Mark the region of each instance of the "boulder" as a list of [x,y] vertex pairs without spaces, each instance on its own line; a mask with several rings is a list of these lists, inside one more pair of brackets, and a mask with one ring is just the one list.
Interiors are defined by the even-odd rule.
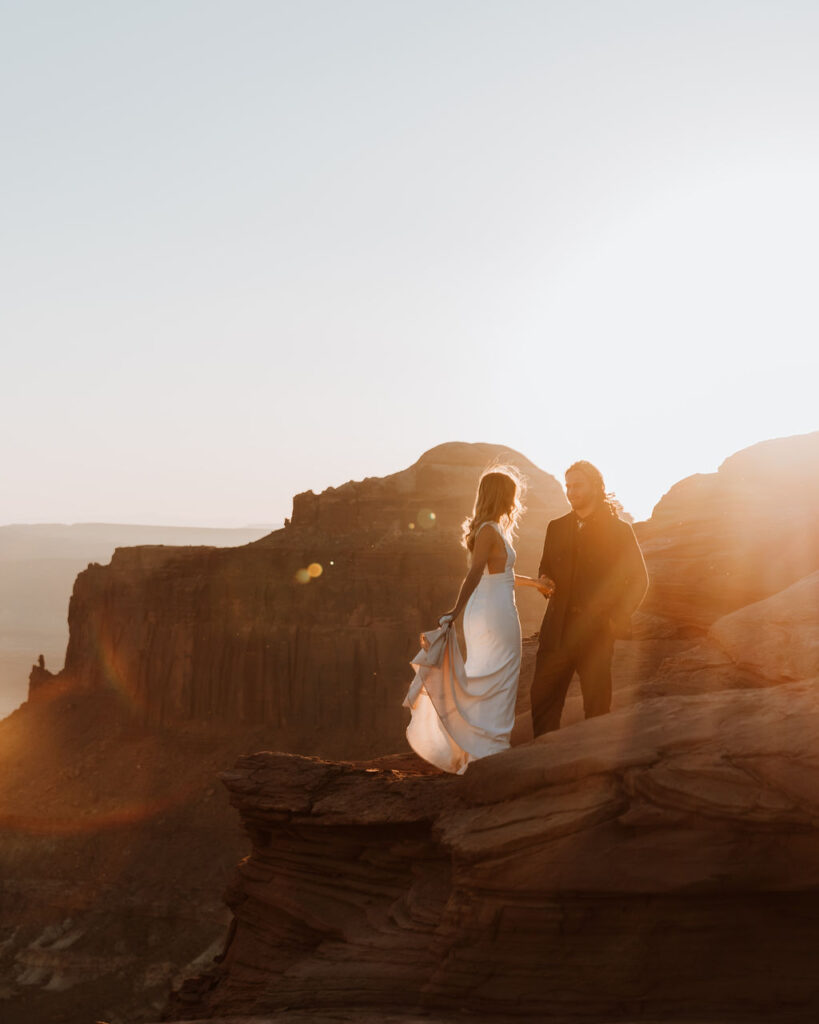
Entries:
[[740,451],[724,461],[716,473],[695,475],[675,484],[656,506],[649,520],[635,527],[649,565],[652,583],[644,609],[691,628],[706,629],[719,617],[772,595],[819,568],[819,431],[808,434],[765,441]]
[[740,688],[765,688],[800,679],[811,678],[819,674],[819,572],[815,572],[768,599],[756,602],[716,620],[702,639],[688,644],[680,642],[667,646],[667,656],[649,668],[644,658],[642,664],[646,671],[630,672],[615,660],[615,706],[621,707],[638,700],[676,694],[693,694]]
[[767,678],[780,681],[797,680],[819,675],[819,570],[769,598],[749,605],[720,619],[712,625],[708,635],[739,667],[749,669]]

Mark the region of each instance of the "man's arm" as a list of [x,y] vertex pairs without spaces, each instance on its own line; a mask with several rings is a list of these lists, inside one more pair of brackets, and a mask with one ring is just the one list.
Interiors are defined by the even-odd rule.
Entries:
[[624,522],[623,543],[621,554],[621,578],[623,582],[623,590],[618,606],[618,617],[626,624],[644,599],[649,585],[649,579],[644,559],[633,529],[630,524]]
[[546,576],[553,579],[551,562],[552,548],[553,520],[548,523],[544,541],[544,544],[538,572],[538,576]]
[[551,521],[547,527],[543,550],[538,572],[539,578],[535,584],[544,597],[548,598],[553,595],[555,588],[555,584],[552,572],[553,532],[552,528],[554,521]]

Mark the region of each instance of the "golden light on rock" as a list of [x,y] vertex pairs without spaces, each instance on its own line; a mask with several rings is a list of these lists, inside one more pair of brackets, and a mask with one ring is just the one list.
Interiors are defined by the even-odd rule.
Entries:
[[323,568],[321,564],[314,562],[309,565],[306,570],[310,578],[315,579],[322,575],[323,571]]

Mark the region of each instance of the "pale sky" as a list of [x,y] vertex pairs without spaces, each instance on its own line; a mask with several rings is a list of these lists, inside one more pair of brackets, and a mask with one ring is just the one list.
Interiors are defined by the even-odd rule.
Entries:
[[818,429],[819,336],[819,3],[694,0],[539,0],[290,0],[20,0],[0,3],[0,76],[2,244],[0,430],[4,443],[0,522],[98,521],[219,526],[282,521],[296,492],[400,470],[444,440],[508,444],[557,477],[576,457],[592,459],[635,517],[644,518],[669,485],[692,472],[711,472],[732,452],[762,439]]

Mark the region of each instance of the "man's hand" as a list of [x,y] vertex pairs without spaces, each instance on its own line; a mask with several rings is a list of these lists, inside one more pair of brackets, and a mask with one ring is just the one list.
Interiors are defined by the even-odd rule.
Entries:
[[551,597],[555,590],[555,582],[548,577],[543,575],[537,579],[536,584],[538,591],[546,597]]

